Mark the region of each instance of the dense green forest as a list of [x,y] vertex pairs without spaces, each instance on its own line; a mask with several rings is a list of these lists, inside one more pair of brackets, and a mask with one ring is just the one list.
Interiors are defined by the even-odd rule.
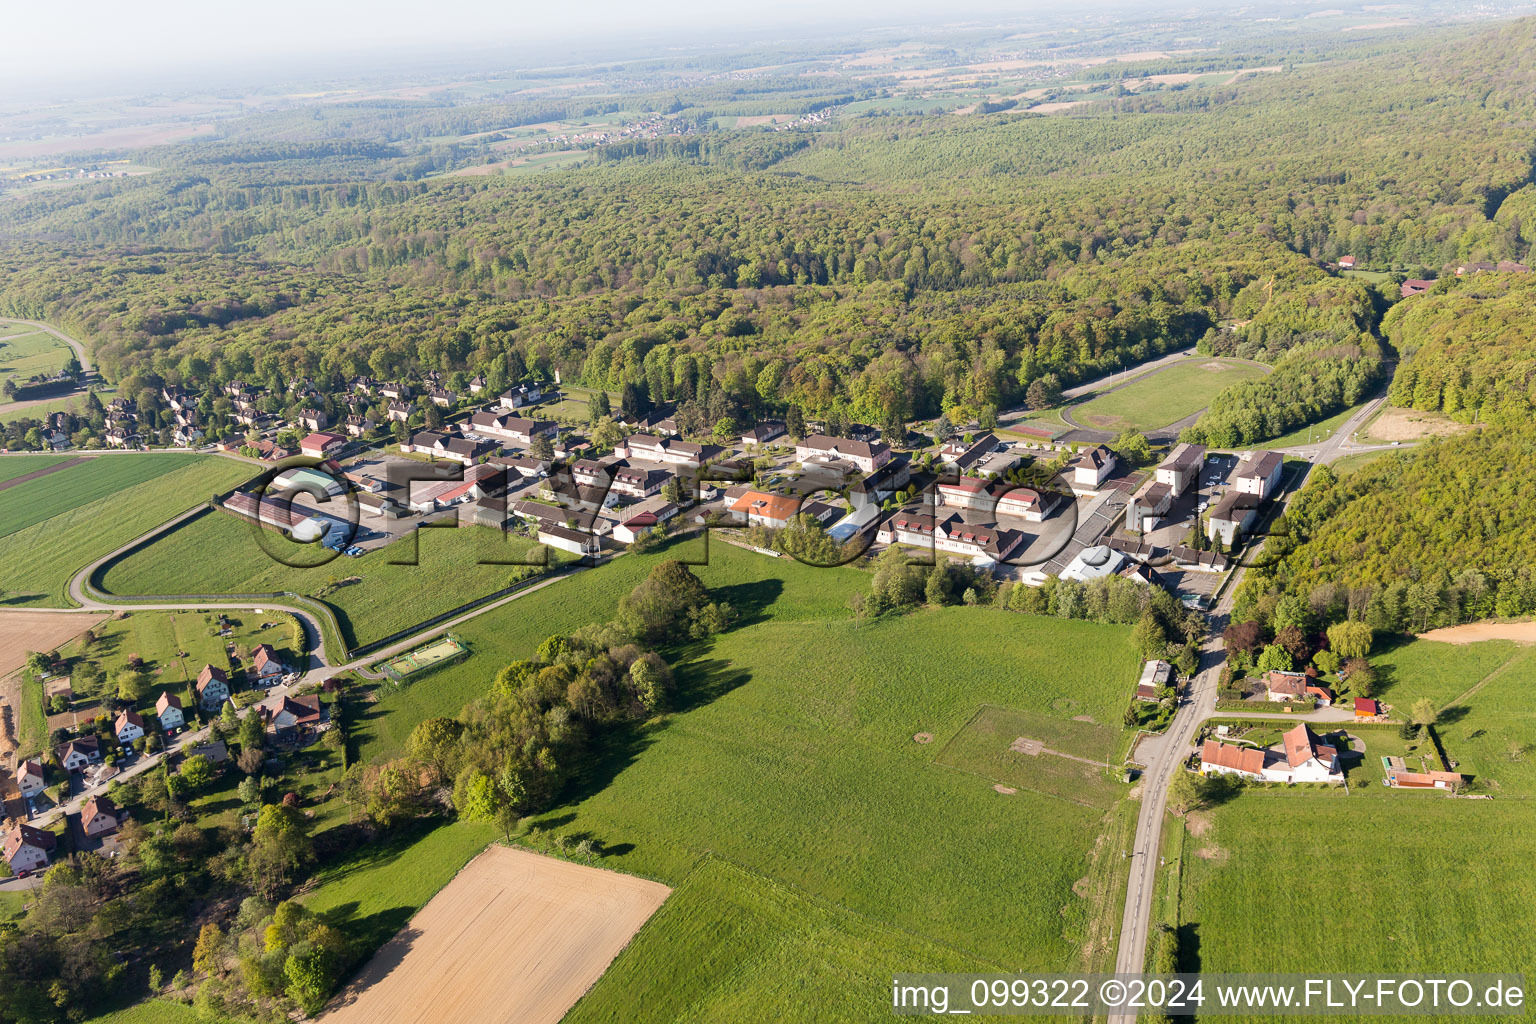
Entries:
[[[266,115],[220,142],[157,150],[155,175],[13,198],[0,212],[0,310],[57,319],[90,337],[108,380],[337,378],[364,371],[387,377],[423,370],[552,374],[603,388],[642,383],[652,399],[692,402],[701,425],[788,406],[880,422],[946,412],[966,419],[1020,404],[1030,383],[1050,373],[1068,384],[1193,343],[1276,364],[1276,374],[1222,397],[1199,430],[1213,439],[1261,440],[1352,403],[1378,379],[1376,325],[1395,292],[1327,276],[1321,263],[1351,252],[1365,265],[1422,276],[1466,258],[1525,258],[1531,245],[1532,137],[1536,28],[1524,21],[1481,33],[1470,46],[1439,47],[1431,37],[1393,53],[1325,60],[1202,92],[1199,104],[1153,94],[1072,116],[877,117],[842,119],[787,134],[719,133],[597,152],[579,168],[528,176],[359,181],[341,165],[395,159],[391,126],[448,133],[550,113],[467,106],[432,115],[406,103],[329,109],[306,139],[292,115]],[[774,108],[847,93],[824,82],[818,92],[773,78],[761,83]],[[745,86],[668,104],[687,111],[742,102]]]
[[1536,367],[1536,337],[1532,331],[1531,312],[1536,301],[1536,274],[1483,273],[1447,280],[1427,294],[1399,304],[1384,320],[1382,331],[1404,358],[1395,375],[1389,392],[1393,404],[1425,411],[1440,411],[1464,422],[1486,422],[1497,419],[1529,419],[1536,397],[1531,374]]
[[1300,599],[1320,622],[1355,616],[1384,631],[1414,631],[1492,616],[1513,617],[1536,614],[1536,571],[1529,559],[1529,540],[1536,531],[1536,479],[1529,471],[1536,429],[1527,424],[1426,442],[1410,453],[1385,456],[1351,473],[1336,476],[1324,466],[1315,469],[1266,545],[1266,565],[1251,569],[1240,593],[1232,621],[1255,617],[1266,621],[1279,599]]

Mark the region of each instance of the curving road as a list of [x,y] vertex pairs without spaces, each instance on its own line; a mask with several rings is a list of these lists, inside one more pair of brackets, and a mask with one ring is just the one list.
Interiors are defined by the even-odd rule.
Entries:
[[[63,342],[73,351],[82,368],[82,382],[92,374],[94,367],[89,354],[84,345],[76,339],[43,322],[12,318],[0,317],[0,324],[15,324],[28,326],[46,333]],[[75,390],[46,397],[5,404],[0,404],[0,414],[5,414],[44,404],[74,397],[84,392],[83,386]]]

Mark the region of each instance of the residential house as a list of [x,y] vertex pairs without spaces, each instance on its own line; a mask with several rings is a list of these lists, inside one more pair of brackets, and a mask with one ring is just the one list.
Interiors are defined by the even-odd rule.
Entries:
[[430,400],[436,405],[443,408],[450,408],[457,404],[458,400],[458,395],[450,391],[439,389],[435,389],[429,393]]
[[57,751],[60,765],[68,772],[80,771],[92,764],[100,762],[101,756],[100,742],[98,736],[90,735],[72,739],[58,746]]
[[615,448],[615,453],[625,459],[634,459],[695,469],[722,456],[726,451],[716,444],[687,442],[671,437],[661,437],[643,434],[632,434]]
[[127,745],[144,736],[145,732],[143,717],[134,711],[125,709],[120,712],[114,721],[113,730],[120,744]]
[[623,519],[613,530],[613,538],[623,544],[632,544],[640,534],[672,518],[678,511],[678,505],[659,498],[652,498],[641,502],[625,510]]
[[269,686],[280,680],[283,675],[287,672],[287,668],[270,645],[264,643],[256,645],[251,654],[251,662],[254,669],[255,679],[261,686]]
[[261,714],[267,731],[280,739],[293,740],[306,738],[322,730],[324,717],[323,707],[319,695],[313,694],[299,697],[284,696],[280,704],[274,707],[262,707]]
[[1161,701],[1161,691],[1171,685],[1174,670],[1168,662],[1160,660],[1150,660],[1145,663],[1138,682],[1135,693],[1136,699],[1149,702]]
[[1347,255],[1339,257],[1338,266],[1341,270],[1352,270],[1356,268],[1356,258],[1352,255]]
[[195,685],[199,706],[208,711],[217,711],[230,696],[231,692],[226,673],[222,670],[210,664],[205,664],[198,676]]
[[1272,702],[1287,702],[1300,701],[1306,698],[1310,679],[1302,672],[1275,671],[1268,672],[1265,678],[1266,699]]
[[47,867],[51,853],[55,848],[57,840],[53,833],[17,821],[5,834],[4,841],[0,845],[0,853],[7,861],[13,874],[31,873]]
[[399,401],[408,401],[413,395],[413,391],[410,385],[396,382],[382,383],[377,389],[379,395],[387,399]]
[[1051,492],[1042,492],[1026,486],[1012,486],[998,499],[995,509],[996,515],[1020,518],[1030,522],[1040,522],[1047,518],[1062,500],[1061,495]]
[[299,422],[306,431],[313,432],[323,431],[331,424],[328,414],[322,410],[311,408],[304,408],[299,415]]
[[1244,456],[1237,468],[1234,478],[1235,489],[1242,493],[1256,496],[1260,501],[1267,500],[1283,478],[1283,457],[1276,451],[1255,451]]
[[1265,752],[1259,749],[1222,743],[1215,740],[1207,740],[1202,747],[1200,772],[1205,775],[1222,774],[1233,775],[1254,780],[1262,780],[1264,776]]
[[34,760],[24,760],[15,768],[14,779],[17,787],[24,798],[31,799],[42,793],[46,787],[44,772],[41,764]]
[[1146,532],[1156,528],[1160,520],[1170,512],[1175,494],[1170,485],[1159,480],[1154,477],[1148,477],[1126,503],[1125,512],[1125,528],[1132,532]]
[[1230,549],[1238,537],[1247,535],[1258,520],[1258,509],[1261,499],[1255,494],[1234,489],[1226,492],[1208,512],[1206,522],[1206,536],[1212,540],[1218,540]]
[[802,463],[814,460],[842,460],[850,462],[865,474],[874,473],[889,462],[892,456],[891,448],[883,443],[832,437],[820,434],[815,434],[800,441],[795,447],[795,459]]
[[107,796],[96,796],[86,802],[82,809],[80,819],[82,831],[87,838],[97,838],[112,834],[118,829],[122,815],[112,801]]
[[635,464],[620,464],[614,468],[612,479],[610,486],[613,492],[626,497],[642,499],[658,494],[674,475],[665,468]]
[[484,391],[487,385],[486,377],[482,374],[478,374],[468,382],[468,389],[472,395],[477,395]]
[[1117,455],[1107,447],[1101,444],[1082,451],[1070,464],[1070,486],[1074,493],[1080,495],[1092,494],[1098,491],[1106,480],[1114,471],[1118,463]]
[[1400,287],[1400,297],[1404,298],[1422,294],[1433,288],[1436,282],[1432,280],[1418,279],[1407,279]]
[[1322,743],[1305,723],[1300,723],[1282,736],[1283,758],[1267,757],[1263,772],[1264,780],[1289,783],[1310,782],[1341,783],[1344,778],[1337,751],[1334,747]]
[[936,528],[935,547],[941,550],[965,556],[979,562],[1002,562],[1012,554],[1024,540],[1024,535],[1018,531],[1002,528],[992,521],[976,521],[956,512],[940,522]]
[[386,417],[391,422],[409,423],[408,422],[415,408],[407,401],[394,400],[388,403],[386,407]]
[[353,414],[346,417],[343,424],[343,428],[348,436],[359,437],[374,431],[375,423],[371,415],[359,414]]
[[185,725],[185,718],[180,698],[171,694],[167,691],[163,691],[156,703],[155,708],[162,730],[168,733]]
[[321,431],[310,433],[300,442],[300,453],[308,457],[317,458],[325,458],[334,455],[347,444],[347,439],[339,434]]
[[543,399],[543,387],[537,383],[526,382],[515,385],[500,395],[497,400],[497,408],[504,410],[513,410],[537,403]]

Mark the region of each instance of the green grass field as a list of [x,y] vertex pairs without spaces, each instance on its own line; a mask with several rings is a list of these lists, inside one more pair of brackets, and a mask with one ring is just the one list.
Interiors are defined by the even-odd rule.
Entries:
[[1125,788],[1108,770],[1052,753],[1029,754],[1010,749],[1015,740],[1021,737],[1042,741],[1049,750],[1112,764],[1120,762],[1122,729],[1045,714],[1028,713],[1006,708],[985,707],[955,735],[938,757],[937,762],[1010,787],[1022,788],[1105,809],[1125,794]]
[[74,455],[24,454],[22,455],[8,455],[0,459],[0,483],[66,462],[75,457]]
[[[0,422],[10,422],[21,418],[42,419],[50,412],[59,411],[70,411],[77,414],[83,411],[85,405],[84,392],[76,392],[45,401],[12,409],[0,403]],[[103,404],[109,403],[116,395],[115,388],[105,387],[96,387],[97,394]]]
[[739,1021],[761,1019],[768,1011],[776,1021],[818,1023],[828,1021],[888,1021],[890,975],[911,970],[974,972],[999,969],[999,965],[866,918],[713,857],[689,875],[596,984],[564,1018],[564,1024],[629,1024],[636,1021]]
[[1361,404],[1346,409],[1329,417],[1276,438],[1261,442],[1248,447],[1267,449],[1290,448],[1320,443],[1332,437],[1334,433],[1359,411]]
[[72,353],[66,344],[45,331],[23,325],[0,325],[0,379],[11,378],[21,382],[35,375],[53,374],[59,370]]
[[[347,646],[355,647],[386,636],[483,595],[507,587],[514,566],[477,563],[482,558],[527,559],[534,542],[475,525],[453,530],[420,530],[417,565],[390,564],[410,557],[416,539],[409,536],[357,559],[343,557],[313,568],[293,568],[274,561],[258,544],[250,522],[220,510],[201,517],[108,568],[103,583],[106,592],[125,595],[196,593],[261,593],[283,591],[312,595],[326,591],[321,599],[335,610]],[[270,530],[266,535],[276,545],[289,543]],[[313,547],[297,550],[312,554]]]
[[[73,509],[185,468],[197,455],[146,454],[101,456],[0,491],[0,539]],[[207,495],[188,494],[188,507]]]
[[[610,852],[603,864],[677,884],[704,853],[714,853],[756,873],[894,928],[1018,968],[1066,969],[1081,962],[1081,946],[1095,908],[1073,893],[1073,883],[1091,873],[1089,853],[1107,818],[1104,811],[1025,790],[1003,796],[988,779],[938,765],[937,754],[985,701],[1065,721],[1084,714],[1115,722],[1137,663],[1123,628],[1025,617],[990,609],[950,608],[859,624],[845,617],[766,618],[726,634],[678,667],[684,712],[672,715],[611,749],[609,761],[587,781],[594,793],[578,804],[544,815],[534,834],[590,835]],[[1085,648],[1102,654],[1089,664],[1069,652]],[[684,961],[695,951],[679,947],[667,954]],[[933,733],[934,744],[913,742],[919,732]]]
[[[1472,775],[1476,791],[1492,793],[1496,799],[1513,796],[1536,797],[1536,704],[1530,697],[1536,690],[1536,652],[1526,647],[1483,681],[1475,693],[1440,709],[1437,729],[1449,757],[1458,762],[1457,770]],[[1489,645],[1485,642],[1464,647],[1464,651]]]
[[1387,645],[1379,642],[1370,659],[1377,672],[1378,697],[1405,712],[1415,700],[1428,696],[1440,708],[1521,653],[1521,648],[1509,641],[1486,641],[1473,644],[1459,645],[1423,640],[1412,640],[1403,644]]
[[[78,491],[82,503],[0,538],[0,591],[11,605],[68,607],[67,582],[76,571],[191,507],[206,501],[211,494],[224,490],[251,476],[251,467],[229,459],[199,456],[164,456],[178,460],[172,470],[104,495]],[[0,498],[24,489],[28,484],[0,493]],[[110,457],[134,462],[140,455]],[[57,475],[62,481],[72,468]]]
[[1197,356],[1141,378],[1120,389],[1100,395],[1074,408],[1073,415],[1080,423],[1104,430],[1149,430],[1169,425],[1206,407],[1217,392],[1233,384],[1263,376],[1264,371],[1257,366],[1233,360]]
[[1209,831],[1186,842],[1179,913],[1186,969],[1197,965],[1201,971],[1417,973],[1449,971],[1530,972],[1536,967],[1529,936],[1536,921],[1536,834],[1528,826],[1530,811],[1524,801],[1476,801],[1393,793],[1405,799],[1315,799],[1285,791],[1247,792],[1209,812]]
[[219,1024],[220,1019],[216,1018],[212,1020],[200,1014],[189,1005],[169,999],[153,999],[145,1002],[90,1018],[83,1024]]
[[317,873],[315,887],[302,897],[302,903],[346,930],[349,936],[372,948],[383,944],[469,861],[498,836],[495,828],[488,824],[455,822],[418,828],[402,826],[392,830],[380,840],[361,846],[354,855]]

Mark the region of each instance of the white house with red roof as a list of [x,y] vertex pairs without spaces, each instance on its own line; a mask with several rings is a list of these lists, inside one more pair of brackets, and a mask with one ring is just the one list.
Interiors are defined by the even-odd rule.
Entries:
[[15,770],[14,777],[17,786],[24,798],[30,799],[42,793],[45,788],[45,778],[43,769],[41,764],[34,760],[26,760],[21,762]]
[[181,728],[185,725],[185,716],[180,698],[171,694],[167,691],[163,691],[156,703],[155,708],[156,715],[160,722],[163,731],[168,732]]
[[114,723],[114,732],[120,744],[126,745],[143,737],[145,733],[143,717],[134,711],[125,709],[119,713]]
[[0,856],[4,856],[13,873],[32,872],[48,866],[50,855],[54,849],[57,841],[53,833],[22,823],[16,823],[5,835],[0,847]]

